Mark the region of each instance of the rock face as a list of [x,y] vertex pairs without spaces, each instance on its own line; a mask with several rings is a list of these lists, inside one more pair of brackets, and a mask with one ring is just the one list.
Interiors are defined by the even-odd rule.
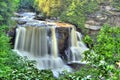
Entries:
[[11,29],[7,32],[7,35],[11,37],[10,42],[13,48],[14,48],[15,39],[16,33],[16,27]]
[[95,13],[88,15],[87,20],[85,24],[85,28],[92,30],[98,30],[96,31],[100,30],[103,24],[106,23],[110,24],[112,26],[120,26],[120,11],[115,8],[114,9],[111,5],[107,4],[101,4],[98,12],[97,10]]
[[120,26],[120,15],[114,15],[110,16],[110,17],[107,22],[108,23],[113,26]]
[[61,54],[64,54],[64,51],[68,48],[69,44],[68,41],[69,43],[69,32],[70,28],[63,27],[60,27],[56,28],[58,35],[57,34],[58,44],[58,48]]
[[99,30],[101,27],[101,23],[94,20],[90,20],[86,21],[85,27],[92,30]]

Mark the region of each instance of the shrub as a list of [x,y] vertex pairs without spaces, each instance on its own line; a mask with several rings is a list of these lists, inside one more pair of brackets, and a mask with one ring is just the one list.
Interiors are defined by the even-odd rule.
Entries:
[[77,0],[72,0],[72,2],[66,10],[64,13],[63,11],[63,13],[60,17],[61,20],[67,22],[71,23],[75,25],[79,28],[83,29],[86,19],[87,15],[94,12],[94,11],[98,9],[98,5],[96,1],[92,0],[79,0],[81,1]]
[[116,62],[119,62],[120,58],[120,48],[119,50],[120,45],[119,40],[120,42],[120,28],[118,27],[109,27],[109,25],[104,25],[100,32],[99,33],[97,37],[97,41],[91,49],[92,50],[90,50],[86,52],[85,53],[86,56],[85,59],[86,60],[88,61],[92,68],[91,67],[91,72],[92,78],[97,79],[107,79],[116,80],[120,78],[120,71],[117,67],[116,69]]
[[19,0],[1,0],[0,3],[0,26],[4,24],[7,25],[11,25],[11,16],[12,16],[14,11],[16,11],[19,4]]

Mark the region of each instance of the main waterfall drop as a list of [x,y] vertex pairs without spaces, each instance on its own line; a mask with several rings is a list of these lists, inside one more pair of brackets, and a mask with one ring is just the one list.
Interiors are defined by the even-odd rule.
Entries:
[[[14,49],[18,54],[22,56],[26,56],[29,60],[35,60],[36,62],[36,67],[39,69],[50,69],[54,71],[61,71],[66,70],[70,71],[71,69],[70,67],[66,65],[67,63],[79,61],[80,63],[83,56],[82,53],[86,50],[88,50],[89,49],[85,46],[81,40],[81,35],[78,31],[77,33],[74,26],[64,27],[58,26],[57,24],[55,25],[50,26],[49,24],[46,24],[46,26],[41,26],[37,27],[37,26],[32,27],[28,26],[19,26],[16,30],[16,37]],[[64,59],[60,56],[64,53],[67,59],[62,60]],[[65,33],[63,32],[62,34],[61,30],[65,28],[66,29]],[[62,53],[61,52],[62,49]],[[64,40],[61,40],[62,39]],[[65,45],[66,44],[68,45]]]

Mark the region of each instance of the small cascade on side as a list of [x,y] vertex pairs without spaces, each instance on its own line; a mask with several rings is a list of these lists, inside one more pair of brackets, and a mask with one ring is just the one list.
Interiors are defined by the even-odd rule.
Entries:
[[69,37],[70,40],[68,41],[71,42],[71,45],[70,45],[68,50],[66,51],[67,53],[67,60],[68,64],[71,63],[83,63],[82,60],[84,56],[83,53],[84,51],[88,50],[88,49],[82,41],[82,37],[81,33],[77,32],[75,28],[76,27],[72,27],[72,29],[70,33],[71,35]]
[[77,37],[75,28],[73,27],[71,31],[71,47],[77,47],[78,46],[77,41]]

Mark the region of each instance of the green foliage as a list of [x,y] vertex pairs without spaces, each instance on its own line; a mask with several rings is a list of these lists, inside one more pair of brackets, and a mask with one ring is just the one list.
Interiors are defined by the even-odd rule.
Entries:
[[[74,16],[73,17],[72,19],[75,18],[76,20],[77,16],[79,18],[83,18],[81,17],[87,16],[85,15],[95,11],[97,9],[98,3],[97,5],[98,1],[94,0],[63,0],[65,1],[61,0],[35,0],[35,4],[37,5],[38,9],[39,10],[45,14],[47,16],[59,17],[61,15],[63,16],[61,16],[62,18],[61,19],[65,17],[65,18],[70,17]],[[66,21],[67,20],[70,20],[68,19],[62,19]],[[71,21],[67,21],[69,22]],[[80,24],[79,22],[78,24]],[[87,14],[84,14],[85,13]]]
[[88,44],[88,47],[91,48],[92,48],[93,42],[93,41],[90,36],[86,35],[83,40],[85,43],[86,44]]
[[16,10],[19,3],[19,0],[1,0],[0,3],[0,25],[7,24],[5,25],[10,25],[11,23],[11,19],[10,21],[12,14],[13,16],[13,12]]
[[10,48],[9,44],[8,41],[9,43],[9,38],[7,37],[6,36],[5,32],[8,27],[4,25],[2,26],[0,26],[0,54],[1,56],[2,52],[6,53],[6,50],[7,52]]
[[[33,80],[31,79],[38,80],[55,80],[55,78],[53,76],[52,72],[49,70],[37,70],[39,69],[35,68],[34,63],[33,61],[29,61],[23,58],[19,57],[17,58],[19,59],[15,59],[18,61],[14,61],[14,64],[12,61],[13,65],[11,65],[12,69],[13,69],[12,72],[9,73],[7,77],[8,79],[15,80],[13,79],[17,80],[15,79],[24,80]],[[11,64],[10,62],[9,64]]]
[[34,8],[34,0],[20,0],[19,10],[20,9],[24,9],[33,10]]
[[[87,60],[90,63],[90,65],[93,65],[91,66],[92,68],[91,68],[91,71],[93,72],[91,73],[94,79],[96,78],[96,79],[111,79],[111,80],[116,80],[120,78],[120,75],[119,75],[120,74],[120,69],[116,68],[116,62],[119,62],[120,59],[120,49],[119,48],[120,48],[120,42],[119,42],[120,41],[120,38],[119,37],[120,37],[120,28],[119,27],[109,27],[109,25],[104,25],[100,32],[99,32],[99,35],[97,36],[97,42],[94,44],[93,48],[90,50],[85,52],[85,55],[86,55],[85,60]],[[95,74],[92,74],[92,73],[95,73]]]
[[[90,75],[87,74],[90,73],[89,70],[90,72],[89,68],[85,68],[87,69],[82,69],[79,71],[71,73],[65,72],[62,73],[64,74],[61,74],[58,80],[90,80]],[[87,75],[87,76],[86,77],[86,75]]]
[[4,20],[2,16],[0,14],[0,21]]
[[11,69],[11,68],[7,66],[5,66],[6,62],[6,60],[8,60],[7,56],[10,49],[10,46],[8,42],[9,42],[9,38],[5,36],[7,35],[4,33],[4,32],[6,28],[6,26],[0,26],[0,78],[8,74],[6,73],[12,70]]
[[37,6],[38,10],[42,11],[46,16],[55,16],[55,17],[59,15],[61,11],[62,4],[62,0],[47,0],[49,1],[43,0],[35,0],[35,4],[37,4]]
[[4,53],[4,58],[1,59],[4,59],[0,62],[2,62],[0,65],[0,74],[1,72],[0,77],[0,79],[5,80],[34,80],[32,79],[37,80],[55,80],[55,78],[53,76],[52,71],[48,70],[39,70],[34,66],[35,62],[36,61],[30,61],[17,55],[15,54],[17,53],[10,52],[12,53],[8,52],[10,53],[6,55]]
[[63,13],[60,18],[61,18],[62,21],[68,22],[74,24],[80,28],[83,28],[84,26],[84,24],[86,20],[86,16],[91,13],[95,11],[98,7],[98,5],[96,1],[88,0],[72,0],[72,2],[66,10],[64,13],[63,11]]
[[111,4],[114,6],[112,7],[118,8],[116,9],[120,10],[120,6],[119,3],[120,5],[120,0],[113,0]]

